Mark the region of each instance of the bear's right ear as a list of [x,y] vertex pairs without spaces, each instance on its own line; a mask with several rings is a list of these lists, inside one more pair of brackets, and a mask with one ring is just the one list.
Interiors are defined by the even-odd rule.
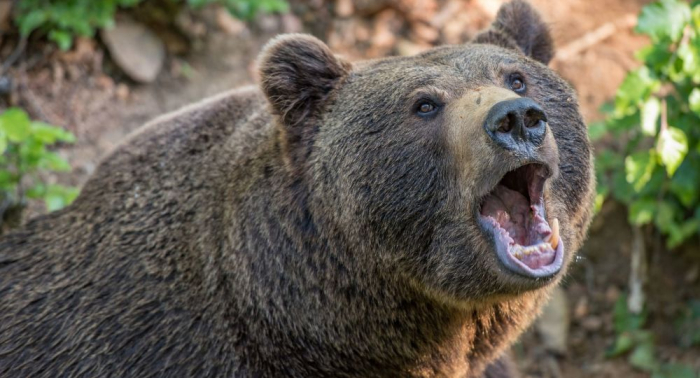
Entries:
[[295,133],[294,129],[316,116],[330,93],[350,70],[350,64],[336,57],[325,44],[313,36],[301,34],[288,34],[276,37],[264,47],[259,59],[259,69],[262,89],[271,105],[273,113],[284,123],[287,132]]
[[502,5],[498,12],[495,20],[489,29],[481,33],[475,38],[474,43],[492,44],[521,51],[524,54],[546,65],[552,58],[554,54],[554,46],[548,26],[542,20],[539,14],[530,4],[523,0],[513,0]]

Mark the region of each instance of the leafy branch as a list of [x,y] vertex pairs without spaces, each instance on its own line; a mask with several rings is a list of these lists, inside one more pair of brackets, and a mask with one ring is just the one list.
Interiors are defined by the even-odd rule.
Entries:
[[610,196],[628,206],[630,224],[640,227],[651,223],[667,237],[667,246],[672,249],[700,232],[700,194],[697,189],[700,185],[700,1],[695,1],[692,5],[680,0],[660,0],[645,7],[640,15],[636,30],[650,37],[652,44],[638,51],[636,56],[644,65],[628,74],[619,88],[613,102],[604,106],[602,110],[606,115],[605,121],[591,125],[590,132],[593,140],[609,136],[622,143],[605,150],[599,154],[597,162],[598,190],[597,207],[601,206],[604,199]]
[[48,211],[60,209],[73,201],[79,192],[76,188],[44,183],[39,175],[40,172],[52,171],[56,172],[70,171],[71,167],[66,161],[57,154],[46,148],[58,142],[73,143],[75,139],[72,134],[60,128],[38,121],[31,121],[28,115],[19,108],[9,108],[0,115],[0,204],[0,223],[6,220],[10,210],[17,209],[21,210],[27,199],[39,199],[43,200]]

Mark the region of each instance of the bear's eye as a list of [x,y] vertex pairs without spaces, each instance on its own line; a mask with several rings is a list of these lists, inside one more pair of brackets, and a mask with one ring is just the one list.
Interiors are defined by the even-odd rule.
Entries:
[[422,116],[428,115],[434,113],[437,108],[437,106],[431,102],[427,101],[423,101],[418,104],[417,109],[417,113]]
[[519,75],[516,75],[511,78],[510,83],[510,88],[517,93],[521,93],[525,91],[526,87],[526,86],[523,80]]

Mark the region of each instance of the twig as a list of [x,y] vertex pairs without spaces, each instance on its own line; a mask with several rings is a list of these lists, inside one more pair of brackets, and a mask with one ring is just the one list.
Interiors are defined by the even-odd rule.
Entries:
[[634,225],[633,230],[633,237],[631,263],[631,269],[629,285],[630,289],[630,293],[627,303],[629,311],[635,314],[641,313],[644,307],[645,299],[644,287],[647,277],[647,266],[646,253],[643,233],[640,227]]
[[19,41],[17,45],[5,62],[4,61],[0,70],[0,75],[4,74],[17,60],[21,56],[25,49],[27,44],[27,36],[22,36]]
[[561,61],[565,61],[575,57],[582,52],[595,45],[616,34],[617,31],[621,29],[627,29],[635,26],[637,21],[636,15],[632,14],[628,14],[616,21],[607,23],[587,33],[581,37],[569,43],[560,49],[555,56],[554,60]]
[[28,80],[25,69],[22,65],[19,71],[19,88],[21,92],[22,98],[27,103],[29,112],[35,116],[35,118],[38,118],[44,121],[50,121],[46,118],[45,114],[36,100],[28,84]]

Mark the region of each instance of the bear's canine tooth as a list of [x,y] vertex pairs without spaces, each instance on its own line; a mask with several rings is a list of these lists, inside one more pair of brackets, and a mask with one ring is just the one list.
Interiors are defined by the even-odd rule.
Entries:
[[559,231],[559,223],[557,218],[553,218],[551,226],[552,232],[549,239],[549,242],[555,251],[557,247],[559,242],[559,236],[560,238]]

